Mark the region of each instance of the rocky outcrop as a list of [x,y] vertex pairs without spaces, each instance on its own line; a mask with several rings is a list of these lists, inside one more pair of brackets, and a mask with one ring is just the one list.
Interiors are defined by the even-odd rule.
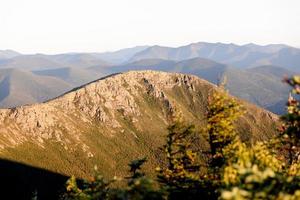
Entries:
[[170,112],[174,109],[172,104],[165,91],[171,89],[176,86],[181,87],[183,86],[190,90],[194,90],[194,84],[209,84],[209,83],[194,76],[151,71],[135,71],[124,74],[119,74],[93,82],[75,91],[73,91],[51,101],[45,103],[11,109],[0,110],[0,133],[3,140],[0,144],[3,149],[6,146],[14,146],[30,139],[34,140],[42,145],[43,140],[53,138],[60,140],[64,131],[69,132],[76,131],[77,119],[82,123],[91,124],[95,119],[99,121],[109,128],[120,128],[121,126],[115,116],[116,112],[121,110],[124,116],[132,116],[136,122],[141,114],[140,108],[137,104],[136,99],[143,93],[150,95],[164,102]]

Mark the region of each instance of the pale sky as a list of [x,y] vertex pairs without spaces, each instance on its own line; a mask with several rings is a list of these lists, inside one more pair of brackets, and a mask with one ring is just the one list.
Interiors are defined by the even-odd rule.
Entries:
[[178,46],[200,41],[244,44],[252,42],[260,44],[283,43],[298,47],[300,47],[300,0],[105,0],[0,0],[0,49],[12,49],[24,53],[37,53],[86,52],[97,52],[110,51],[138,45],[151,45]]

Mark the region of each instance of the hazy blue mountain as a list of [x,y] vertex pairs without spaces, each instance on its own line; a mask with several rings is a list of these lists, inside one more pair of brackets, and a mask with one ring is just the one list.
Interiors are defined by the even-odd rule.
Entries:
[[79,86],[87,83],[91,81],[99,78],[103,76],[100,74],[94,73],[88,70],[73,68],[59,68],[57,69],[51,69],[47,70],[33,71],[34,74],[38,74],[39,75],[55,77],[61,79],[65,81],[74,87],[78,87]]
[[21,55],[21,54],[15,51],[11,50],[0,50],[0,60],[13,58],[14,57]]
[[[205,63],[205,60],[198,58],[180,62],[176,64],[174,71],[185,73],[194,74],[211,82],[217,84],[226,77],[226,87],[232,95],[237,96],[269,110],[275,113],[281,114],[285,112],[285,105],[290,89],[282,80],[285,75],[292,75],[292,72],[280,67],[272,66],[262,66],[244,70],[237,69],[207,60]],[[178,68],[179,65],[182,68]]]
[[110,71],[114,73],[127,71],[134,70],[151,70],[168,71],[172,71],[176,62],[171,60],[157,59],[144,59],[146,60],[141,60],[126,64],[122,65],[114,66],[109,69]]
[[252,50],[253,51],[268,53],[275,53],[281,50],[282,49],[286,48],[290,48],[290,46],[283,44],[276,44],[262,45],[258,45],[253,43],[249,43],[245,45],[243,45],[243,46],[248,48]]
[[15,68],[25,70],[39,70],[52,69],[68,67],[79,68],[85,68],[93,66],[108,66],[112,65],[108,63],[99,58],[88,53],[74,53],[70,54],[66,54],[48,55],[43,54],[25,55],[18,56],[3,60],[0,61],[0,68]]
[[[274,66],[261,66],[245,70],[237,69],[224,65],[210,61],[204,62],[206,61],[198,58],[177,63],[174,70],[178,72],[194,74],[213,83],[217,84],[226,77],[226,87],[232,95],[237,96],[269,110],[275,113],[281,114],[285,112],[285,105],[290,89],[282,80],[285,75],[292,75],[292,72],[280,67]],[[181,68],[176,67],[176,66],[180,66]]]
[[172,55],[173,52],[176,51],[176,48],[166,47],[156,45],[145,49],[145,50],[139,52],[132,56],[134,57],[130,58],[129,62],[133,62],[141,60],[154,59],[173,60],[180,60],[189,59],[187,58],[183,58],[179,59]]
[[218,43],[210,43],[201,42],[175,48],[158,46],[153,46],[148,48],[143,51],[139,52],[133,56],[130,60],[131,62],[140,60],[149,59],[160,59],[181,61],[197,57],[207,58],[215,61],[221,63],[233,66],[241,69],[254,67],[264,65],[275,65],[280,66],[287,69],[295,71],[300,71],[299,67],[300,65],[300,50],[286,45],[278,44],[274,44],[263,46],[252,44],[242,45]]
[[278,53],[274,55],[270,58],[270,62],[275,65],[282,66],[292,71],[298,72],[299,74],[300,70],[300,49],[294,48],[283,48],[285,49],[281,49]]
[[40,102],[48,100],[64,93],[72,88],[69,84],[60,79],[52,77],[42,76],[36,75],[30,72],[24,71],[17,69],[0,69],[0,107],[3,108],[12,107]]
[[269,76],[269,78],[279,78],[281,81],[285,75],[290,76],[294,74],[294,72],[288,70],[278,66],[270,65],[264,65],[266,66],[261,66],[249,69],[246,70],[255,73],[263,74],[264,75]]
[[282,82],[284,75],[290,75],[293,73],[283,68],[272,66],[262,66],[246,70],[233,69],[227,70],[224,74],[227,80],[227,88],[231,94],[247,100],[260,106],[270,110],[275,113],[281,114],[285,112],[285,104],[287,100],[290,89],[288,85]]
[[[275,93],[274,94],[273,98],[276,99],[276,102],[272,104],[266,105],[265,108],[274,112],[274,113],[278,113],[281,114],[286,112],[286,109],[287,97],[289,93],[290,87],[286,86],[288,85],[282,82],[284,76],[291,76],[296,73],[276,66],[261,66],[259,67],[254,68],[247,70],[254,73],[258,73],[265,76],[266,79],[273,80],[273,85],[269,84],[268,86],[270,90],[271,90]],[[277,96],[276,95],[276,91],[277,93],[278,91]]]
[[67,67],[85,68],[93,66],[110,66],[111,64],[101,59],[94,54],[92,53],[68,53],[66,54],[48,55],[44,55],[47,59],[51,60]]
[[137,46],[135,47],[122,49],[117,51],[111,52],[97,53],[93,54],[93,55],[110,63],[117,64],[121,64],[126,62],[133,56],[137,53],[144,50],[150,46]]
[[174,65],[174,67],[172,71],[177,72],[186,73],[196,75],[211,82],[211,83],[218,84],[222,78],[222,77],[226,70],[228,70],[228,66],[213,61],[208,59],[202,58],[195,58],[191,59],[178,62]]
[[55,68],[68,67],[86,68],[93,67],[99,71],[102,67],[108,67],[114,65],[125,65],[141,60],[151,60],[155,59],[176,61],[181,61],[199,57],[209,59],[216,62],[232,66],[241,69],[250,68],[265,65],[273,65],[280,66],[289,70],[297,72],[300,72],[300,49],[281,44],[274,44],[262,46],[250,43],[251,44],[242,45],[218,43],[211,43],[199,42],[175,48],[159,46],[141,46],[119,50],[114,52],[96,53],[70,53],[54,55],[46,55],[42,54],[30,55],[26,55],[14,57],[15,53],[11,53],[12,58],[0,62],[0,67],[5,68],[9,67],[25,69],[29,68],[32,70],[39,70]]
[[136,61],[135,62],[124,65],[113,67],[114,72],[117,72],[133,70],[156,70],[170,72],[175,72],[186,73],[196,75],[209,81],[216,84],[228,66],[218,63],[208,59],[202,58],[196,57],[198,58],[194,58],[177,62],[176,61],[159,59],[148,59]]
[[47,58],[43,55],[38,54],[34,55],[23,55],[14,57],[9,59],[3,60],[0,63],[0,68],[13,68],[25,70],[37,70],[48,69],[59,68],[64,67],[64,65],[60,63],[54,61]]

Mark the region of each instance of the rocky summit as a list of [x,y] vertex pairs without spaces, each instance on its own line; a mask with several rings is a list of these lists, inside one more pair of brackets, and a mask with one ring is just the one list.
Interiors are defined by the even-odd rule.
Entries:
[[[133,159],[146,156],[149,160],[148,168],[156,166],[161,160],[160,148],[164,142],[171,116],[180,112],[186,122],[194,123],[200,134],[206,122],[206,114],[209,94],[215,90],[219,90],[217,86],[195,76],[182,74],[151,71],[132,71],[126,73],[111,75],[75,89],[55,99],[44,103],[10,109],[0,109],[0,158],[13,160],[37,167],[68,175],[75,175],[81,177],[89,177],[93,172],[93,168],[96,164],[100,171],[106,176],[123,175],[127,169],[127,163]],[[264,140],[275,134],[278,117],[270,112],[243,101],[240,101],[248,112],[238,120],[237,126],[243,140],[251,142],[257,140]],[[201,140],[196,142],[200,149],[206,149],[208,145],[206,136],[202,134]]]

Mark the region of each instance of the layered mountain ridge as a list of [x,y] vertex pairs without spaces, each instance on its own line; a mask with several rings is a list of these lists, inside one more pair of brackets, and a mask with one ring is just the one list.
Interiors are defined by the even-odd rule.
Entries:
[[[2,83],[1,90],[0,107],[5,108],[23,105],[30,103],[39,103],[50,99],[62,94],[68,89],[74,88],[110,74],[123,72],[133,70],[156,70],[170,72],[176,72],[196,75],[213,83],[217,83],[227,77],[228,81],[227,88],[232,95],[239,97],[265,108],[277,114],[283,114],[285,111],[285,101],[288,96],[289,88],[281,82],[282,78],[286,75],[290,76],[299,72],[300,58],[300,50],[296,48],[281,44],[272,44],[263,46],[254,44],[238,45],[234,44],[198,42],[183,46],[177,47],[149,46],[139,46],[131,48],[123,49],[114,52],[98,53],[70,53],[51,55],[42,54],[24,55],[8,50],[4,51],[0,51],[0,77],[3,74],[16,83],[21,82],[25,87],[14,87],[9,80]],[[3,68],[9,68],[16,69],[28,72],[26,76],[26,81],[24,82],[17,80],[18,76],[12,73],[8,76]],[[55,78],[62,87],[57,87],[58,84],[49,84],[49,78]],[[25,88],[25,91],[29,91],[25,98],[21,97],[23,92],[20,88]],[[29,72],[37,76],[27,76]],[[36,79],[40,80],[37,85]],[[13,87],[17,91],[13,92]],[[40,89],[36,89],[38,85]]]
[[[207,100],[212,91],[219,90],[216,86],[193,75],[152,71],[134,71],[126,73],[114,75],[95,81],[55,99],[44,103],[10,109],[0,109],[0,152],[1,158],[15,160],[38,167],[69,175],[74,174],[81,177],[86,177],[92,174],[93,165],[98,165],[101,172],[108,176],[119,175],[127,170],[126,165],[130,160],[142,156],[147,156],[149,160],[148,166],[154,167],[159,164],[160,158],[159,147],[164,143],[166,128],[170,122],[170,117],[180,112],[186,121],[195,124],[198,130],[205,125],[206,121]],[[247,141],[264,140],[275,134],[278,117],[267,111],[245,102],[241,101],[245,106],[247,113],[244,117],[240,118],[237,126],[242,138]],[[198,146],[202,149],[206,149],[208,145],[204,135],[200,131],[201,137]]]
[[300,50],[286,45],[278,44],[274,44],[262,46],[253,44],[242,45],[218,43],[213,43],[200,42],[194,43],[185,46],[181,46],[176,48],[170,47],[158,46],[158,45],[150,47],[134,55],[130,60],[131,62],[134,61],[146,59],[161,59],[181,61],[198,57],[209,59],[218,62],[225,64],[234,66],[241,69],[256,67],[263,65],[277,65],[293,71],[299,72],[298,68],[300,61]]
[[54,77],[46,76],[39,76],[30,72],[18,69],[10,68],[8,69],[0,69],[0,107],[4,108],[9,107],[15,107],[21,104],[32,104],[38,102],[42,102],[68,91],[73,88],[70,84],[60,79]]

